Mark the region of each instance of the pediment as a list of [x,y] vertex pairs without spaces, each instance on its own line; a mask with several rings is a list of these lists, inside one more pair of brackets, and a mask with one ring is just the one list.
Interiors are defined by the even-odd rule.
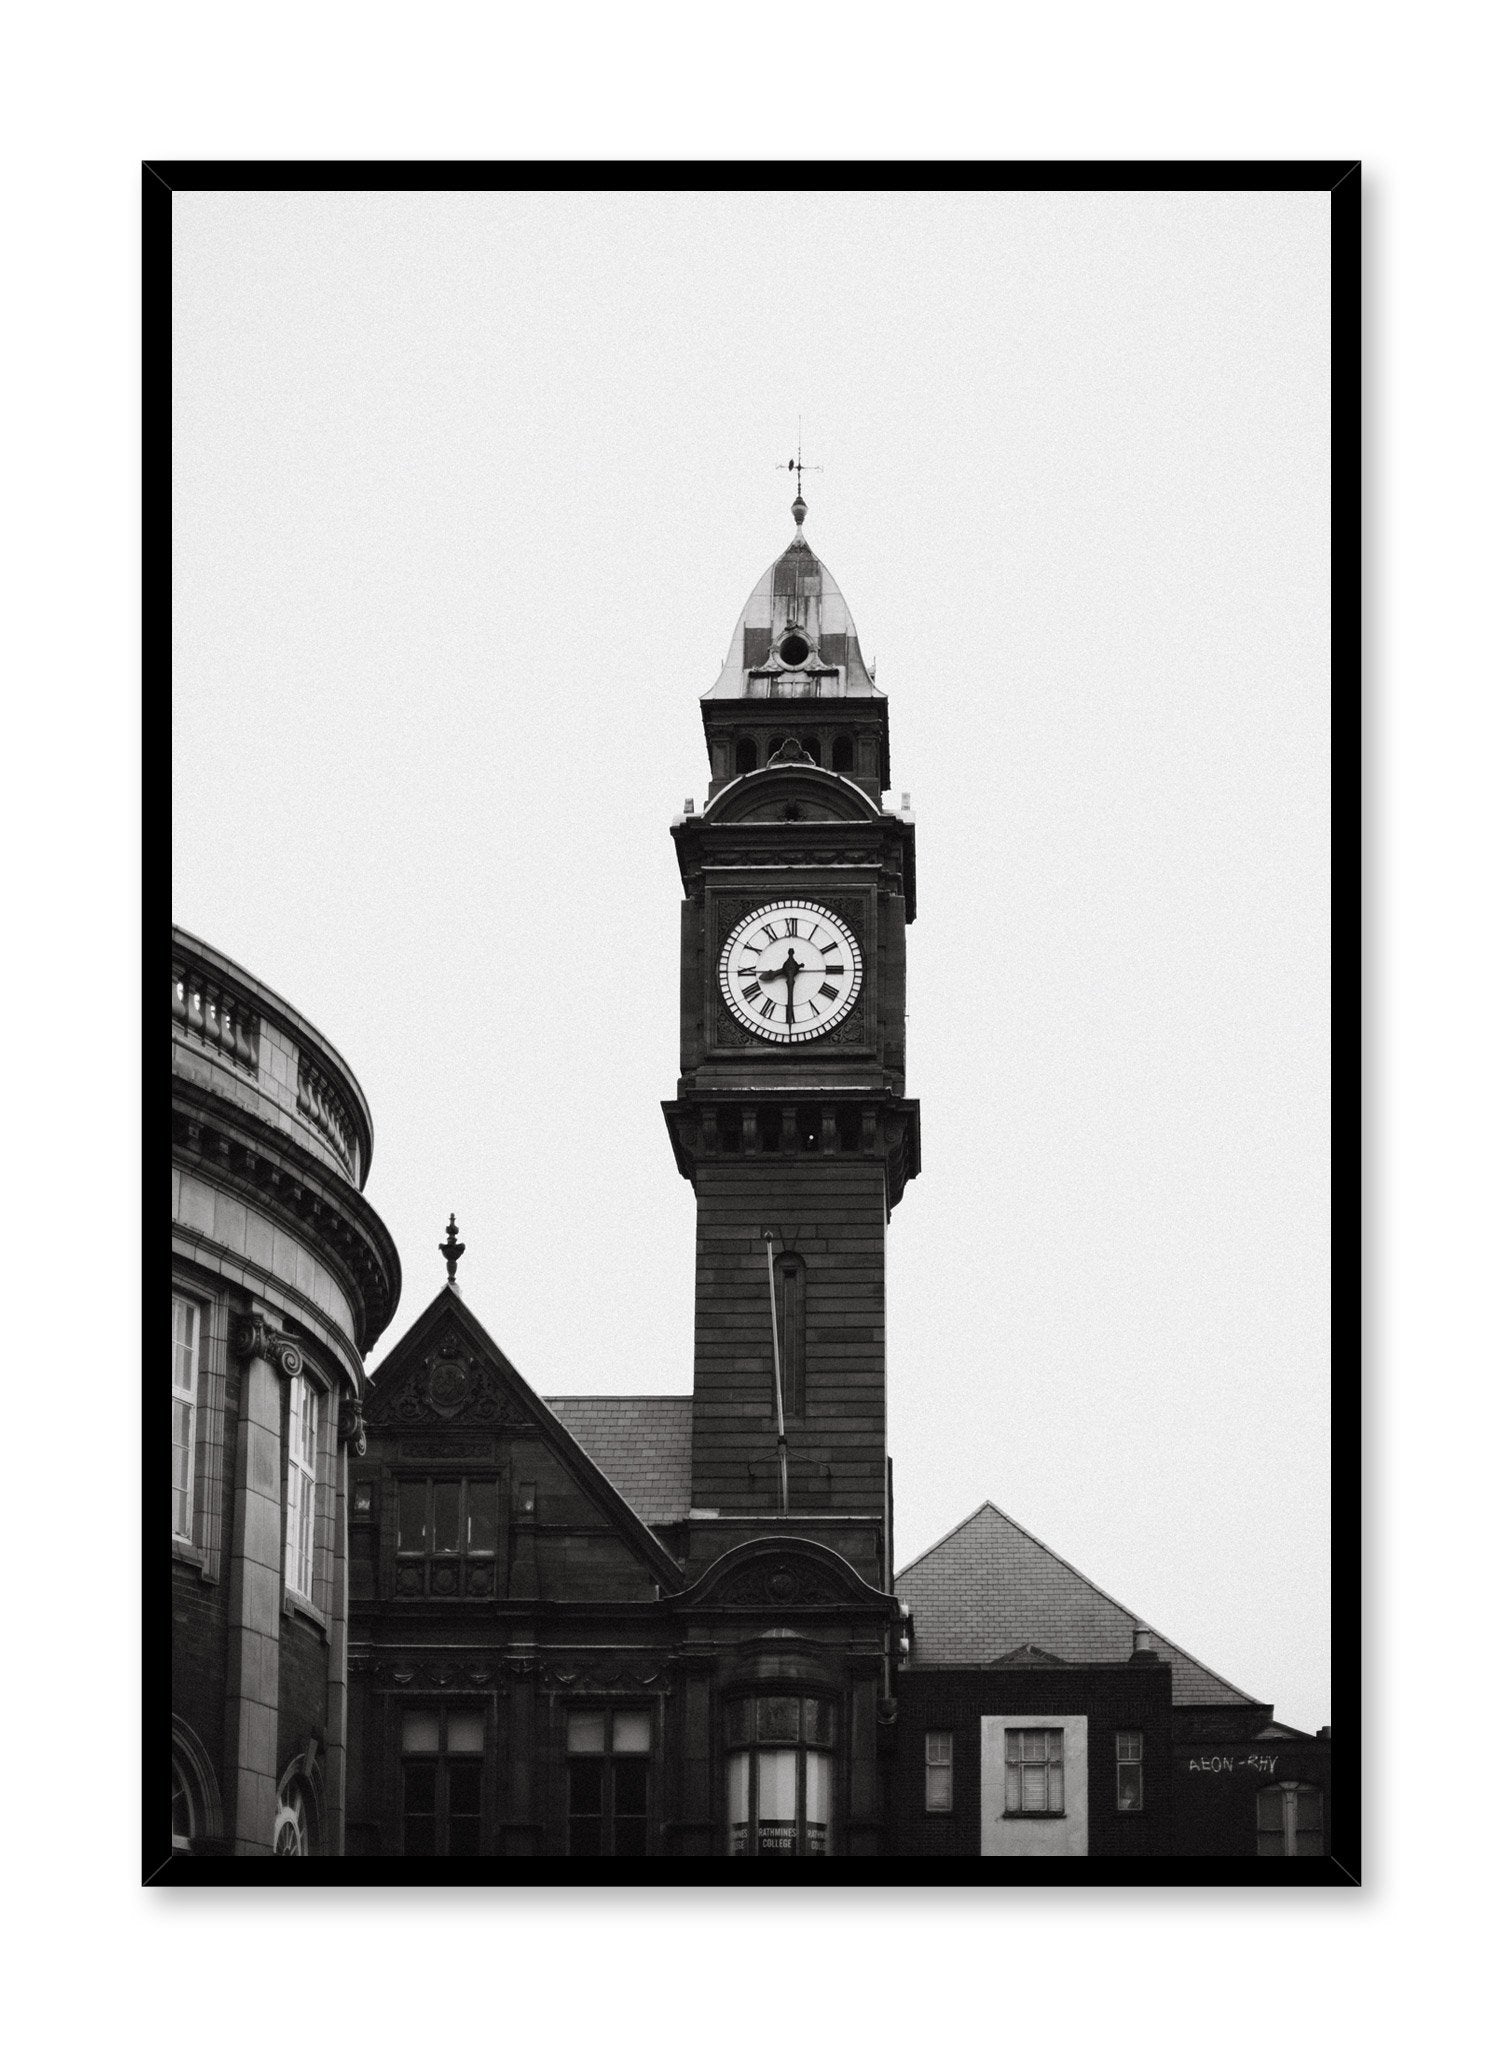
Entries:
[[371,1378],[364,1413],[368,1434],[421,1428],[425,1448],[437,1451],[450,1430],[458,1443],[484,1430],[534,1432],[580,1492],[603,1516],[606,1525],[642,1563],[660,1588],[671,1591],[684,1584],[681,1566],[508,1359],[455,1291],[446,1288],[438,1295]]
[[714,1562],[683,1597],[685,1603],[783,1614],[790,1611],[859,1606],[897,1609],[895,1600],[864,1581],[847,1560],[825,1546],[804,1538],[760,1538],[732,1549]]
[[1023,1643],[992,1660],[993,1666],[1061,1666],[1066,1660],[1032,1643]]
[[530,1418],[508,1392],[500,1376],[452,1318],[444,1318],[422,1343],[413,1346],[405,1358],[394,1354],[376,1379],[364,1413],[367,1427],[417,1425],[426,1430],[527,1427]]
[[715,823],[826,821],[852,822],[879,819],[883,813],[855,783],[832,771],[816,767],[806,759],[799,762],[779,762],[749,773],[732,782],[705,808],[705,821]]

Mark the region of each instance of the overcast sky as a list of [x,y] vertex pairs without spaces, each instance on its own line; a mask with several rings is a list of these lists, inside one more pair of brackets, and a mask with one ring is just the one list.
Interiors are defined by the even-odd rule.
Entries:
[[[889,1406],[900,1564],[990,1498],[1144,1618],[1302,1727],[1328,1721],[1326,810],[1328,198],[1313,195],[176,195],[174,915],[303,1009],[355,1067],[376,1118],[369,1195],[401,1249],[404,1299],[374,1366],[442,1284],[438,1237],[458,1211],[465,1299],[541,1393],[688,1392],[692,1373],[693,1192],[676,1173],[659,1106],[677,1082],[678,879],[667,822],[707,779],[698,709],[752,585],[792,534],[786,461],[803,414],[809,539],[842,588],[890,706],[894,794],[913,792],[921,908],[910,933],[908,1088],[923,1104],[923,1165],[889,1231]],[[637,991],[624,1009],[612,989],[624,945]]]

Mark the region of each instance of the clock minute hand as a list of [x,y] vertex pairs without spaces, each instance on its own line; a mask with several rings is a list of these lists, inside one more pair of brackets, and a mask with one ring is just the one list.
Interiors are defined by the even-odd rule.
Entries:
[[790,947],[784,966],[780,971],[787,981],[786,1012],[786,1027],[791,1034],[794,1022],[794,986],[800,970],[794,950]]

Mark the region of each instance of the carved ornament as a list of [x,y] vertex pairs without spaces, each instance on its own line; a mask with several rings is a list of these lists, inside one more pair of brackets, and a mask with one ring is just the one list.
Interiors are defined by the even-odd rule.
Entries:
[[265,1358],[290,1378],[297,1378],[303,1370],[303,1355],[292,1341],[270,1326],[263,1316],[252,1314],[239,1317],[235,1324],[234,1347],[237,1357],[246,1362],[258,1357]]

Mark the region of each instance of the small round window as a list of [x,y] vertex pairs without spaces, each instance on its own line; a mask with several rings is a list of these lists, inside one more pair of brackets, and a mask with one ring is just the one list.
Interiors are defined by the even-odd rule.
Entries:
[[791,666],[799,665],[807,659],[810,651],[808,641],[798,632],[790,632],[780,641],[779,654],[782,662]]

